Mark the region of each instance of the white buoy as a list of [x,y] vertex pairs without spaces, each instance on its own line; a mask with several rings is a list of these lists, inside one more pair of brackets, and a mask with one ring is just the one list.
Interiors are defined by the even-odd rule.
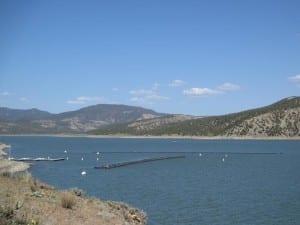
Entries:
[[203,156],[202,155],[202,153],[199,153],[199,157]]
[[83,161],[84,159],[82,156],[81,160]]
[[222,162],[225,162],[225,158],[222,158]]
[[99,152],[95,153],[98,155],[101,153]]
[[69,160],[68,156],[67,158],[66,156],[66,160]]
[[67,150],[65,150],[64,153],[67,153]]
[[82,171],[81,174],[83,176],[85,176],[87,174],[86,171]]
[[99,161],[99,158],[97,156],[97,161]]

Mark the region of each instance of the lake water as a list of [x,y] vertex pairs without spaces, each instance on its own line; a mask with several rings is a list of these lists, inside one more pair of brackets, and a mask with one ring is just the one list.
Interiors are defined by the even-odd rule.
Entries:
[[[53,162],[37,162],[30,170],[33,176],[58,188],[65,189],[76,187],[84,190],[88,196],[95,196],[103,200],[123,201],[134,207],[140,208],[148,213],[148,225],[212,225],[216,224],[229,225],[293,225],[300,224],[300,141],[216,140],[158,139],[92,138],[62,137],[1,136],[0,141],[12,145],[11,152],[11,157],[68,157],[69,161]],[[185,154],[186,158],[180,159],[165,160],[132,165],[108,170],[93,169],[94,166],[121,161],[140,159],[159,156],[173,156]],[[87,172],[87,176],[80,176],[83,169]],[[100,151],[100,158],[98,162],[96,152]]]

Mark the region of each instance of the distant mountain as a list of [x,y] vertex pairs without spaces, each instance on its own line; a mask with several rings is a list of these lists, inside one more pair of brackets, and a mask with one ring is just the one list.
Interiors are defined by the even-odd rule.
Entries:
[[50,117],[52,114],[48,112],[35,109],[22,110],[18,109],[13,109],[2,107],[0,107],[0,121],[10,121],[25,120],[42,119]]
[[156,112],[152,110],[139,107],[130,106],[124,105],[118,105],[101,104],[88,107],[75,111],[62,113],[55,116],[58,119],[76,119],[82,121],[103,121],[103,123],[107,124],[120,123],[131,122],[139,120],[158,117],[164,115],[164,114]]
[[207,136],[211,137],[216,136],[239,137],[251,136],[252,137],[300,137],[300,97],[289,97],[268,106],[231,114],[219,116],[200,117],[184,115],[175,115],[158,113],[152,110],[143,108],[123,105],[115,105],[103,104],[87,107],[74,111],[66,112],[58,114],[54,114],[36,109],[25,110],[21,110],[5,108],[0,108],[0,134],[80,134],[85,133],[99,135],[158,135],[201,136]]
[[221,116],[197,117],[192,117],[176,115],[170,115],[163,117],[145,120],[124,124],[117,124],[101,128],[97,130],[90,132],[92,134],[115,134],[138,135],[168,135],[191,136],[234,136],[243,137],[247,136],[256,137],[300,137],[300,97],[290,97],[282,100],[271,105],[264,107],[226,115]]
[[144,119],[160,117],[166,115],[155,111],[139,107],[120,105],[99,104],[74,111],[57,114],[53,114],[35,109],[27,110],[19,110],[4,108],[0,108],[0,133],[5,134],[36,134],[47,133],[51,134],[64,133],[82,133],[99,128],[100,127],[120,123],[128,123]]

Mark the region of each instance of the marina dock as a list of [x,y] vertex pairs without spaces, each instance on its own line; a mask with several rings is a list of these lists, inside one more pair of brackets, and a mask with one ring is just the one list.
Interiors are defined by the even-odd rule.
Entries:
[[136,164],[150,162],[154,161],[163,160],[174,159],[185,158],[184,154],[179,156],[175,156],[159,157],[149,158],[137,160],[123,162],[108,164],[100,166],[96,166],[93,168],[98,169],[110,169],[125,166]]
[[64,158],[48,158],[50,157],[46,158],[41,157],[37,158],[30,158],[27,157],[23,158],[9,158],[9,160],[16,161],[29,161],[27,162],[32,161],[62,161],[66,159]]

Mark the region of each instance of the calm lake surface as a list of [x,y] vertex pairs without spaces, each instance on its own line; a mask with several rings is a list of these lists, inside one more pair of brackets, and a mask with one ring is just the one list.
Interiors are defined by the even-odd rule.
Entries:
[[[98,138],[13,136],[0,136],[0,141],[11,145],[11,157],[68,157],[69,161],[53,162],[37,162],[30,170],[33,176],[58,188],[65,189],[76,187],[84,190],[88,196],[95,196],[103,200],[122,201],[148,212],[148,225],[256,225],[293,225],[300,224],[300,141],[224,140],[153,139]],[[109,163],[160,156],[173,156],[184,154],[187,158],[158,161],[132,165],[108,170],[99,170],[92,167]],[[83,169],[87,172],[87,176],[80,176]],[[98,162],[96,152],[101,152]]]

